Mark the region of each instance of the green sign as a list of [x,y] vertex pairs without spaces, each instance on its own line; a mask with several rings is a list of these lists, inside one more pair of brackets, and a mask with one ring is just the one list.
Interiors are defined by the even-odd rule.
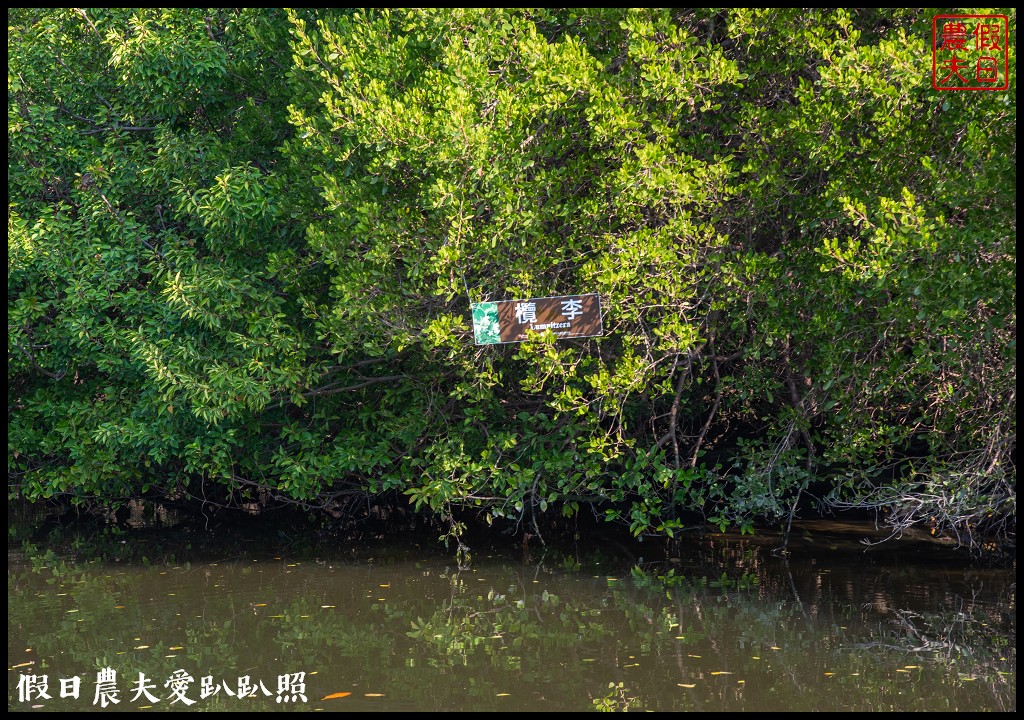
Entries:
[[599,294],[577,295],[476,303],[472,304],[475,344],[503,344],[526,340],[528,332],[543,332],[550,329],[559,339],[597,336],[604,335]]

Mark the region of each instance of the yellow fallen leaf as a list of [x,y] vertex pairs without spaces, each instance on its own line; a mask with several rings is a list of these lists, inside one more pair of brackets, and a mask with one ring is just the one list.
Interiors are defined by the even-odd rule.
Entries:
[[687,655],[689,656],[687,657],[700,659],[703,656],[698,655],[690,654]]
[[689,684],[677,683],[678,686],[685,688],[691,689],[696,687],[696,684]]
[[364,696],[367,697],[382,697],[385,695],[382,693],[365,693]]
[[390,583],[383,583],[385,584],[380,584],[379,587],[384,588],[390,588]]
[[735,673],[728,671],[714,671],[710,673],[710,674],[714,676],[721,675],[730,675]]
[[905,667],[905,669],[919,669],[923,666],[915,665],[908,665],[903,667]]
[[257,603],[252,606],[254,607],[265,607],[268,605],[265,603]]
[[168,650],[175,651],[182,650],[185,648],[182,646],[173,646],[168,648],[170,649]]
[[495,696],[498,697],[508,697],[512,694],[508,693],[499,693]]
[[11,669],[18,668],[29,666],[35,664],[35,661],[28,661],[23,663],[13,665]]
[[139,645],[141,646],[136,646],[132,649],[138,650],[145,649],[147,649],[151,646],[147,645]]
[[350,696],[353,693],[349,692],[339,692],[330,694],[322,698],[322,700],[338,699]]

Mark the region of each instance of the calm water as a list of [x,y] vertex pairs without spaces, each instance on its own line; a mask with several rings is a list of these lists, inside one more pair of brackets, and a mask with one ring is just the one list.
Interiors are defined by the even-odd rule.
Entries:
[[91,535],[26,537],[12,528],[8,568],[8,708],[14,710],[111,712],[128,710],[533,711],[628,710],[687,711],[1011,711],[1016,709],[1015,570],[977,570],[936,552],[891,545],[865,549],[856,528],[820,526],[797,532],[786,558],[770,553],[778,538],[707,535],[683,540],[670,560],[663,545],[629,546],[603,539],[560,550],[515,544],[491,552],[474,546],[469,567],[457,568],[452,552],[430,545],[398,547],[372,544],[359,550],[339,542],[234,535],[225,542],[174,531],[95,532]]

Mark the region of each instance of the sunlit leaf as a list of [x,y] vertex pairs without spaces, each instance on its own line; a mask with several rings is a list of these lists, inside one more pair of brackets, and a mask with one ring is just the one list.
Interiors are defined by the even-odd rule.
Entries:
[[351,692],[336,692],[338,693],[333,693],[326,696],[321,699],[326,700],[337,699],[347,697],[351,695]]
[[733,672],[729,671],[714,671],[710,673],[710,674],[714,676],[721,675],[729,675],[734,674]]
[[691,689],[696,687],[696,684],[690,684],[678,683],[676,684],[680,687]]

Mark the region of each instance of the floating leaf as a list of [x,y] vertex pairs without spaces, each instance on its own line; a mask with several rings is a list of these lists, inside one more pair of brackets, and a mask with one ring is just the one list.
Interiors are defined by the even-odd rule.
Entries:
[[365,693],[364,696],[367,697],[382,697],[385,695],[382,693]]
[[508,693],[498,693],[497,692],[496,697],[508,697],[512,694]]
[[132,649],[138,650],[147,649],[151,646],[147,645],[138,645],[140,646],[136,646]]
[[728,671],[714,671],[710,673],[710,674],[714,676],[721,675],[730,675],[735,673]]
[[676,684],[680,687],[691,689],[696,687],[696,684],[688,684],[678,683]]
[[326,700],[337,699],[347,697],[351,695],[351,692],[336,692],[338,693],[333,693],[326,696],[321,699]]

